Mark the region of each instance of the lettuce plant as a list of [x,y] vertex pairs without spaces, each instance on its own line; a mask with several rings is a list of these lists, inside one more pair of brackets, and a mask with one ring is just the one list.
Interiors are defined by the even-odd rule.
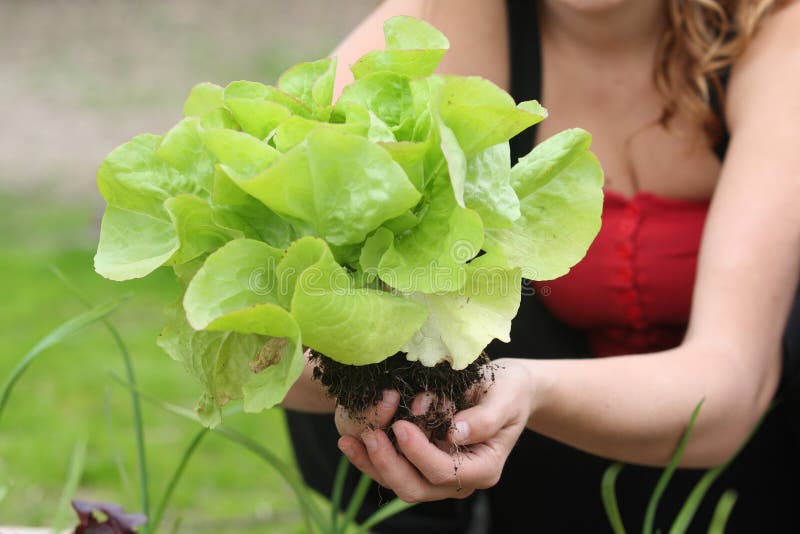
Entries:
[[541,143],[518,162],[511,162],[508,139],[545,118],[547,111],[535,101],[518,103],[487,79],[432,74],[450,43],[437,29],[411,17],[395,17],[385,23],[386,50],[370,51],[350,67],[356,80],[332,101],[336,58],[298,64],[285,72],[274,86],[240,80],[223,87],[203,82],[192,89],[183,108],[185,118],[162,136],[143,134],[113,150],[98,170],[98,186],[107,203],[95,263],[96,272],[115,281],[143,277],[162,266],[170,266],[185,289],[182,300],[171,308],[159,345],[203,385],[198,411],[206,425],[218,424],[223,403],[242,398],[245,411],[256,412],[278,404],[305,366],[303,347],[309,347],[343,364],[361,365],[379,362],[400,351],[426,367],[445,361],[458,371],[473,362],[492,339],[506,340],[520,301],[521,277],[542,281],[560,276],[581,259],[600,227],[602,172],[590,149],[591,135],[580,129],[565,130]]

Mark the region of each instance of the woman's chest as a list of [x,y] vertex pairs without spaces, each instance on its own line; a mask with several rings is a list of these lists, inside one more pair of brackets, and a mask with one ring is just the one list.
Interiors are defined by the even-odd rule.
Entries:
[[638,191],[648,191],[664,197],[686,199],[706,199],[711,196],[718,180],[721,165],[698,121],[679,110],[666,126],[660,121],[666,102],[653,83],[651,63],[599,61],[576,65],[573,58],[564,58],[544,45],[542,51],[541,103],[549,109],[549,117],[538,126],[537,140],[544,139],[566,128],[580,127],[593,134],[592,150],[597,155],[604,170],[607,188],[630,198]]

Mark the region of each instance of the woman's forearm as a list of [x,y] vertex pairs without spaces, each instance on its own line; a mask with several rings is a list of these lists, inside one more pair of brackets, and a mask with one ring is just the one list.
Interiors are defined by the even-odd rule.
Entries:
[[704,402],[682,461],[682,466],[707,467],[724,462],[735,452],[770,402],[755,378],[725,359],[702,348],[685,345],[672,350],[653,354],[577,360],[521,360],[530,373],[534,399],[528,427],[532,430],[597,455],[628,462],[649,465],[665,465],[671,457],[696,405]]
[[328,396],[326,390],[319,380],[313,380],[313,374],[314,364],[307,361],[302,374],[289,391],[280,405],[284,408],[297,411],[316,413],[333,413],[335,408],[335,399]]

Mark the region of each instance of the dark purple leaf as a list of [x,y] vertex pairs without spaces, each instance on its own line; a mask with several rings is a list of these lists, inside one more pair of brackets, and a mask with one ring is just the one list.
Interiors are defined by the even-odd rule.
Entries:
[[[80,523],[75,527],[74,534],[136,534],[136,528],[146,522],[147,518],[141,514],[125,514],[121,506],[113,503],[73,500],[72,505],[78,515]],[[99,519],[97,514],[103,514],[105,518]]]

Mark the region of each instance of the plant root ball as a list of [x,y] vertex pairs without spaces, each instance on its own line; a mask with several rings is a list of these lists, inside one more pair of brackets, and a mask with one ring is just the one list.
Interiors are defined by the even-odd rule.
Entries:
[[[397,420],[407,420],[415,423],[430,436],[431,441],[445,440],[455,413],[475,405],[494,380],[494,366],[485,353],[465,369],[456,372],[446,361],[433,367],[427,367],[418,362],[408,361],[403,353],[398,353],[379,363],[357,366],[342,364],[312,350],[309,360],[315,364],[313,376],[327,388],[328,395],[336,399],[337,404],[345,408],[354,421],[365,422],[364,412],[381,401],[383,390],[394,389],[400,392],[399,407],[390,424]],[[412,402],[417,395],[425,392],[433,394],[435,400],[424,415],[414,415],[411,411]],[[393,433],[389,432],[390,438],[394,441]]]

